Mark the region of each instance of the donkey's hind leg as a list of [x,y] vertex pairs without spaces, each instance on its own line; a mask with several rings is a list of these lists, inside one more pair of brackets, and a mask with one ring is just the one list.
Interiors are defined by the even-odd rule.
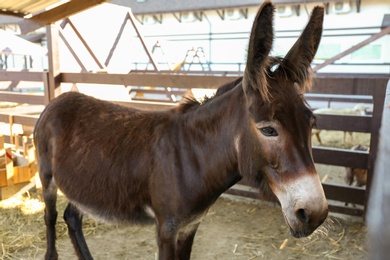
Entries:
[[70,203],[68,203],[64,213],[64,219],[67,224],[70,237],[75,250],[77,255],[78,255],[79,259],[94,259],[91,255],[85,240],[82,229],[82,214],[75,206]]
[[55,227],[58,214],[56,208],[57,192],[57,188],[54,181],[52,173],[52,169],[51,164],[44,157],[39,160],[39,176],[41,181],[42,187],[42,193],[45,205],[44,218],[45,223],[46,227],[46,233],[47,247],[45,257],[46,260],[53,259],[58,259],[58,254],[55,246],[56,236],[56,232]]

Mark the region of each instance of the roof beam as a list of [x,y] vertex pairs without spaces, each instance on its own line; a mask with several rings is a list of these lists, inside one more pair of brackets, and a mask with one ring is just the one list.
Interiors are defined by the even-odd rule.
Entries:
[[109,0],[73,0],[68,2],[47,11],[38,14],[28,19],[22,20],[24,21],[19,22],[19,26],[22,34],[25,34],[29,32],[33,31],[42,27],[63,19],[67,17],[95,6],[107,1]]

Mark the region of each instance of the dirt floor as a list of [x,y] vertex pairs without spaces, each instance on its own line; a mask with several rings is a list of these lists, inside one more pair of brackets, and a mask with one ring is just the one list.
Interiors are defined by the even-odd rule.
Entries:
[[[279,207],[269,203],[229,196],[223,196],[212,207],[202,223],[195,239],[192,255],[192,259],[326,259],[367,259],[366,230],[361,218],[330,215],[327,221],[321,228],[308,238],[296,239],[290,235]],[[0,241],[2,248],[1,259],[43,259],[45,248],[45,230],[43,218],[43,204],[39,193],[30,193],[31,197],[15,198],[0,202],[1,219]],[[84,230],[89,247],[95,259],[155,259],[157,250],[155,239],[154,226],[121,226],[98,223],[87,217],[84,222]],[[60,259],[75,259],[75,254],[68,237],[66,226],[63,220],[59,218],[57,226],[58,239],[57,243]],[[64,196],[59,196],[59,214],[61,217],[66,201]]]

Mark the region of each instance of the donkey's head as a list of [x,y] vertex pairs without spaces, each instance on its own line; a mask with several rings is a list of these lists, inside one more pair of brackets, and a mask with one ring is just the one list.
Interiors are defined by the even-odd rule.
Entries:
[[311,73],[310,65],[319,45],[322,32],[323,8],[317,7],[313,10],[310,21],[299,38],[284,59],[268,57],[268,53],[271,48],[273,39],[273,31],[272,26],[274,7],[270,2],[266,2],[261,7],[253,25],[249,44],[246,70],[243,78],[242,85],[246,95],[250,112],[250,140],[241,140],[240,148],[248,147],[240,152],[239,167],[242,174],[248,173],[248,176],[258,184],[265,183],[269,187],[280,202],[284,216],[293,236],[300,237],[309,235],[326,219],[328,212],[328,207],[324,192],[313,162],[311,147],[311,131],[315,123],[315,119],[303,96],[305,89],[311,86]]

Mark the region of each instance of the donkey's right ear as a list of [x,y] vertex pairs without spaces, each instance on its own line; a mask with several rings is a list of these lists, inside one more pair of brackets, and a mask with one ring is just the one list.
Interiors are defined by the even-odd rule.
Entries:
[[255,18],[250,36],[250,37],[246,67],[244,75],[243,84],[244,90],[247,91],[251,89],[255,90],[261,94],[265,100],[268,100],[268,93],[266,75],[268,56],[273,44],[273,25],[274,5],[270,2],[266,0],[261,6]]

